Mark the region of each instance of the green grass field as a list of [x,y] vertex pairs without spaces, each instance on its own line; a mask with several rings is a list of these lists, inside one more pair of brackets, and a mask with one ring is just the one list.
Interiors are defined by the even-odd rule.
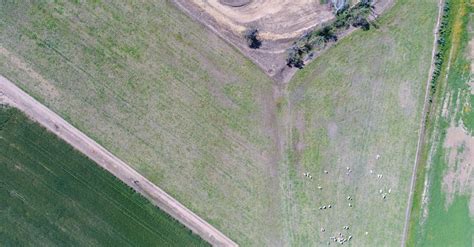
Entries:
[[163,246],[208,246],[203,240],[165,213],[161,211],[120,181],[75,150],[70,146],[43,128],[27,119],[24,114],[13,108],[0,107],[0,180],[0,245],[5,246]]
[[[463,154],[467,147],[459,148],[454,156],[451,149],[445,148],[446,138],[453,138],[448,136],[448,128],[463,126],[467,132],[473,133],[474,125],[472,121],[472,101],[474,97],[471,93],[468,83],[471,75],[471,69],[470,65],[472,60],[469,43],[474,37],[469,31],[474,25],[470,17],[474,8],[468,0],[461,1],[451,1],[452,15],[450,16],[451,30],[447,55],[450,59],[446,58],[438,84],[431,116],[428,121],[429,125],[429,138],[425,148],[424,161],[420,165],[415,198],[410,225],[409,246],[473,246],[474,226],[474,214],[469,205],[473,206],[472,201],[473,191],[468,182],[474,180],[473,173],[460,172],[460,168],[465,165],[466,160],[463,160]],[[453,171],[462,175],[455,177],[455,190],[448,189],[447,175]],[[467,176],[468,184],[462,186],[460,180],[462,176]],[[452,163],[453,157],[456,161]]]
[[278,233],[282,231],[279,221],[278,178],[271,175],[273,147],[265,111],[272,111],[271,82],[257,67],[235,50],[165,1],[89,1],[82,3],[71,1],[44,2],[8,1],[0,9],[0,45],[4,48],[0,55],[0,73],[14,82],[144,175],[193,211],[241,244],[278,242]]
[[[379,28],[366,32],[359,31],[343,40],[297,74],[289,86],[290,141],[288,167],[285,171],[288,194],[293,195],[285,202],[288,211],[287,222],[295,231],[290,234],[291,242],[298,246],[313,242],[324,244],[338,232],[353,236],[352,244],[359,246],[398,246],[402,238],[405,212],[407,204],[409,183],[413,167],[425,87],[430,66],[434,27],[437,13],[437,1],[397,1],[396,5],[379,21]],[[302,172],[311,172],[316,179],[309,181],[302,176]],[[318,210],[319,205],[333,204],[332,210]],[[345,225],[351,226],[349,231],[342,230]],[[383,200],[383,193],[387,193],[387,198]],[[347,166],[352,171],[348,176]],[[318,231],[322,226],[326,232]],[[348,195],[352,197],[352,201],[347,200]],[[379,153],[380,159],[375,159]]]
[[[104,1],[40,3],[14,2],[5,3],[0,10],[0,73],[15,83],[104,146],[242,246],[306,245],[326,243],[335,232],[342,232],[343,225],[351,225],[352,245],[399,245],[418,133],[424,86],[427,80],[437,8],[437,0],[415,1],[401,0],[379,20],[379,28],[365,32],[359,31],[341,41],[295,76],[288,86],[286,98],[276,99],[281,109],[278,114],[272,90],[272,83],[258,68],[211,32],[192,21],[166,1]],[[279,161],[274,137],[277,130],[286,144],[285,158]],[[315,178],[311,181],[303,179],[302,172],[311,172]],[[392,191],[385,201],[379,193],[379,189]],[[322,204],[335,206],[330,210],[320,211]],[[348,207],[347,196],[353,196],[353,208]],[[345,175],[347,165],[353,170],[350,176]],[[382,179],[376,180],[376,173],[384,174]]]

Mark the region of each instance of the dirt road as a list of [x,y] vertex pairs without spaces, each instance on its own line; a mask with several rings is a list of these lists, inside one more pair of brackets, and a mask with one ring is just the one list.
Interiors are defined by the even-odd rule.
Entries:
[[146,197],[157,206],[197,234],[202,238],[215,246],[239,246],[222,233],[181,204],[161,189],[152,183],[129,166],[111,153],[53,112],[24,92],[7,79],[0,75],[0,103],[6,103],[11,106],[15,107],[22,111],[33,120],[37,122],[61,138],[128,185]]
[[437,42],[439,34],[438,33],[439,28],[442,15],[443,6],[444,0],[439,0],[438,5],[438,11],[437,22],[434,31],[434,39],[433,44],[431,64],[428,77],[426,84],[424,103],[419,131],[419,136],[417,144],[416,152],[412,175],[410,185],[408,202],[405,215],[405,220],[402,239],[401,244],[402,247],[406,246],[406,242],[411,215],[411,211],[413,203],[413,196],[415,188],[416,182],[416,175],[418,166],[420,161],[422,148],[425,141],[425,122],[427,117],[427,113],[429,109],[429,97],[431,81],[433,76],[435,55],[437,50]]

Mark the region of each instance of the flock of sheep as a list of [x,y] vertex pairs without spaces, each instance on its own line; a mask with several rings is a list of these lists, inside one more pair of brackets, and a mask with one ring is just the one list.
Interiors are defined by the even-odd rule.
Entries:
[[[348,233],[337,232],[335,235],[329,237],[329,241],[327,242],[328,246],[332,242],[340,243],[341,245],[349,241],[354,237]],[[389,188],[388,190],[379,189],[379,193],[384,201],[387,197],[387,195],[391,193],[393,189]],[[319,210],[324,210],[333,208],[333,205],[329,204],[327,205],[323,205],[319,206]],[[309,173],[311,172],[304,172],[303,175],[304,177],[309,179],[313,179],[313,176]],[[352,203],[353,199],[351,196],[347,196],[347,201],[349,201],[348,206],[352,208],[353,207]],[[350,167],[346,167],[347,173],[346,171],[346,175],[349,175],[352,171]],[[350,229],[349,225],[346,225],[341,228],[346,231]],[[377,174],[377,179],[379,179],[383,178],[383,174]],[[374,159],[379,160],[381,157],[378,153]],[[326,230],[323,226],[320,230],[321,232],[325,232]],[[322,187],[318,185],[318,189],[320,190],[324,189]],[[324,170],[324,173],[326,174],[330,173],[326,170]],[[370,170],[370,174],[372,174],[375,172],[372,170]],[[368,235],[368,232],[365,232],[365,235]]]

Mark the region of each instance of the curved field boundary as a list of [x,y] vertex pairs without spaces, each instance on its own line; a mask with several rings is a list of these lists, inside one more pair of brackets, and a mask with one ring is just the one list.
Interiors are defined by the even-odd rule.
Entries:
[[132,188],[147,198],[154,204],[170,215],[205,240],[214,246],[238,246],[236,243],[184,206],[161,189],[152,183],[129,166],[83,133],[67,122],[58,115],[40,103],[20,89],[7,79],[0,75],[0,104],[5,103],[17,108],[25,113],[28,117],[37,122],[68,143]]

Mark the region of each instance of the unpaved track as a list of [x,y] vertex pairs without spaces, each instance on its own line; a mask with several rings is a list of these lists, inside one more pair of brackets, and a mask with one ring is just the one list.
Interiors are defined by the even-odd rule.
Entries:
[[426,84],[424,103],[422,113],[421,121],[419,131],[419,136],[417,144],[415,159],[412,174],[409,191],[408,201],[405,216],[405,220],[402,239],[401,244],[402,247],[406,247],[406,242],[411,215],[411,211],[413,203],[413,199],[416,182],[416,175],[421,156],[422,148],[425,141],[425,134],[426,128],[425,124],[430,104],[429,103],[430,84],[433,76],[435,55],[437,50],[437,42],[439,34],[438,32],[442,15],[444,0],[439,0],[438,5],[438,11],[437,22],[434,31],[434,39],[433,44],[431,64],[428,77]]
[[181,204],[161,189],[152,183],[118,158],[53,112],[24,92],[7,79],[0,75],[0,103],[6,103],[24,112],[28,117],[37,122],[84,154],[99,165],[150,200],[157,206],[197,234],[202,238],[215,246],[239,246],[222,233]]

